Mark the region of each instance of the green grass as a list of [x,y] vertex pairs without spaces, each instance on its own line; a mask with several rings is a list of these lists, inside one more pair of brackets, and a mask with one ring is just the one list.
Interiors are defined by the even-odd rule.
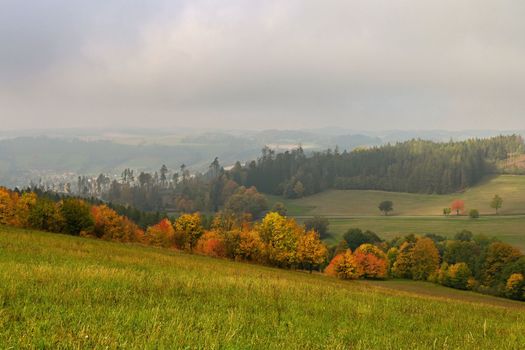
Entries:
[[444,195],[415,194],[392,192],[356,190],[331,190],[299,199],[287,200],[274,196],[270,196],[270,202],[282,201],[287,207],[290,215],[298,216],[302,215],[349,216],[370,216],[379,215],[378,204],[384,200],[392,200],[394,204],[394,212],[390,215],[409,216],[421,215],[426,216],[434,215],[438,216],[442,214],[443,208],[448,207],[454,199],[464,199],[467,209],[478,209],[482,215],[494,214],[494,210],[490,207],[490,203],[495,194],[499,194],[504,200],[503,207],[499,213],[504,214],[525,214],[525,176],[513,175],[502,175],[488,179],[479,185],[467,190],[463,193]]
[[433,233],[442,235],[446,237],[452,238],[454,234],[464,229],[468,230],[476,234],[483,234],[490,237],[496,237],[507,243],[514,245],[525,252],[525,216],[502,216],[498,217],[482,217],[478,219],[471,219],[467,217],[366,217],[344,218],[331,218],[329,229],[333,236],[327,241],[330,243],[335,243],[339,241],[344,233],[350,228],[359,228],[374,231],[384,239],[390,239],[396,236],[403,236],[412,233],[422,235],[428,233]]
[[518,349],[525,343],[525,310],[522,303],[457,291],[427,284],[414,285],[415,290],[370,282],[346,282],[320,275],[289,271],[183,254],[172,251],[45,233],[0,227],[0,347],[4,349],[33,348],[139,348],[280,349],[284,348],[299,349],[325,348],[330,349],[424,349],[433,348],[466,349]]

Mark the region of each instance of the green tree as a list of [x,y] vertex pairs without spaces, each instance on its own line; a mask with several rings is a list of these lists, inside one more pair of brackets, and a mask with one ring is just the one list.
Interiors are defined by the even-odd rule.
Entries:
[[329,223],[328,219],[325,218],[320,216],[315,216],[312,218],[307,219],[304,223],[306,231],[308,231],[313,230],[319,234],[321,238],[325,238],[327,236],[328,232]]
[[389,200],[388,200],[381,202],[378,207],[380,211],[384,213],[386,217],[387,214],[388,215],[389,212],[393,211],[393,202]]
[[273,206],[271,210],[272,212],[276,212],[280,214],[282,216],[287,216],[287,211],[288,211],[284,204],[281,202],[276,202]]
[[492,200],[490,204],[491,208],[495,209],[496,211],[496,215],[500,214],[499,213],[499,209],[502,208],[503,203],[503,199],[498,195],[496,194]]
[[343,237],[346,242],[348,247],[352,250],[356,249],[363,244],[368,243],[374,244],[379,243],[382,241],[376,233],[369,231],[364,232],[358,228],[351,228],[345,233]]
[[73,198],[68,198],[63,201],[60,207],[60,211],[64,220],[64,231],[69,234],[74,235],[78,235],[82,232],[92,232],[94,228],[94,221],[91,212],[90,206],[82,200]]
[[475,219],[479,218],[480,214],[478,210],[476,209],[471,209],[469,212],[469,217],[473,219]]

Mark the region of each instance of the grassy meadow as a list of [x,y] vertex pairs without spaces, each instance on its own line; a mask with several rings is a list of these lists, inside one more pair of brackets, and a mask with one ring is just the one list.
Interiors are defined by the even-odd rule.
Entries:
[[[434,195],[352,190],[331,190],[307,197],[293,200],[284,200],[280,197],[269,196],[271,204],[282,200],[288,209],[288,214],[303,222],[305,218],[316,215],[329,217],[331,236],[326,241],[329,245],[339,241],[347,230],[355,227],[376,232],[383,238],[387,239],[408,234],[419,234],[434,233],[449,237],[464,229],[469,230],[476,234],[482,234],[492,237],[497,237],[503,241],[514,245],[525,252],[525,175],[502,175],[488,179],[479,185],[461,193],[449,195]],[[466,204],[466,209],[475,208],[479,210],[482,216],[478,219],[471,219],[466,216],[457,217],[453,215],[445,218],[442,214],[443,208],[449,206],[454,199],[463,199]],[[387,217],[382,216],[377,207],[382,200],[392,200],[394,204],[394,212]],[[499,194],[505,200],[499,216],[494,215],[494,210],[488,205],[495,194]]]
[[454,199],[461,199],[465,201],[467,211],[471,209],[478,209],[482,215],[492,215],[496,212],[490,207],[490,203],[495,194],[499,194],[504,200],[503,207],[499,213],[503,215],[525,214],[525,175],[502,175],[487,179],[480,184],[462,193],[443,195],[415,194],[394,192],[358,190],[331,190],[299,199],[287,200],[274,196],[270,196],[270,202],[282,201],[287,207],[290,215],[298,216],[307,215],[342,216],[374,216],[382,214],[378,211],[378,205],[381,201],[390,200],[394,202],[394,211],[389,215],[394,216],[442,216],[443,208],[449,207]]
[[184,254],[174,251],[54,234],[0,227],[0,347],[7,349],[30,348],[75,348],[112,349],[121,348],[292,349],[326,348],[331,349],[426,349],[430,348],[465,349],[519,349],[525,342],[525,304],[421,283],[398,281],[374,282],[357,281],[347,282],[317,274],[289,271]]
[[501,216],[497,217],[481,217],[478,219],[471,219],[467,217],[364,217],[342,218],[330,218],[330,229],[331,236],[326,243],[335,243],[342,239],[342,235],[350,228],[359,228],[373,231],[377,233],[384,239],[390,239],[395,237],[413,233],[421,235],[428,233],[434,233],[451,238],[458,232],[465,229],[477,234],[483,234],[489,237],[496,237],[505,242],[513,245],[525,252],[525,216]]

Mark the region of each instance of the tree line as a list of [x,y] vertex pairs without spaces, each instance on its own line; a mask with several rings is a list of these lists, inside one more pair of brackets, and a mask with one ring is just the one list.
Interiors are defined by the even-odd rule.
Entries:
[[465,141],[440,143],[429,141],[415,140],[365,149],[357,149],[351,152],[334,150],[306,154],[301,147],[294,150],[278,153],[266,147],[259,158],[244,165],[238,163],[229,171],[233,180],[239,184],[246,186],[254,186],[264,193],[276,194],[291,198],[295,198],[313,194],[330,188],[380,190],[400,192],[445,194],[459,191],[475,184],[488,174],[497,171],[496,163],[513,153],[523,153],[525,143],[520,135],[494,137],[486,139],[473,139]]
[[434,234],[422,236],[408,235],[404,237],[399,237],[387,242],[382,240],[374,232],[351,229],[345,233],[344,238],[332,251],[333,258],[325,271],[329,274],[345,279],[369,278],[382,279],[387,277],[429,281],[457,289],[470,290],[525,301],[525,257],[516,247],[482,235],[474,235],[469,231],[463,230],[450,239]]
[[171,218],[166,217],[144,230],[131,220],[104,204],[92,204],[80,198],[62,198],[56,201],[32,192],[17,192],[0,187],[0,224],[102,239],[112,241],[144,244],[239,261],[247,261],[276,267],[323,271],[327,274],[344,279],[370,279],[403,278],[431,281],[455,288],[466,289],[503,296],[525,301],[525,256],[518,250],[510,245],[465,231],[461,232],[452,241],[438,235],[415,236],[411,235],[385,242],[375,232],[350,229],[338,245],[329,249],[321,240],[319,231],[326,231],[328,224],[324,218],[314,218],[302,225],[276,211],[269,212],[260,220],[254,220],[249,212],[237,213],[230,211],[220,211],[209,219],[197,213],[189,213]]

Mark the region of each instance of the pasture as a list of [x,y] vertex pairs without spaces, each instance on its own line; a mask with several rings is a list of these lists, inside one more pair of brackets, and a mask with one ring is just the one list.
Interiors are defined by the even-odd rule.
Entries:
[[426,283],[405,283],[409,289],[386,285],[394,282],[343,281],[317,274],[283,270],[180,253],[175,251],[32,231],[0,227],[0,343],[2,348],[75,348],[108,349],[126,348],[147,349],[169,348],[300,349],[322,348],[333,349],[412,349],[445,348],[478,349],[517,349],[525,343],[525,309],[522,303],[439,287]]
[[381,201],[390,200],[394,202],[394,211],[389,215],[394,216],[441,216],[444,208],[449,207],[453,200],[460,199],[465,200],[466,210],[478,209],[482,215],[494,215],[495,211],[489,206],[494,195],[498,194],[505,200],[499,214],[506,215],[525,214],[525,175],[501,175],[486,179],[480,184],[461,193],[443,195],[429,194],[418,194],[378,191],[356,190],[330,190],[310,196],[298,199],[284,199],[274,196],[269,196],[271,204],[279,201],[283,202],[289,210],[289,215],[297,216],[310,215],[337,216],[374,216],[381,215],[378,206]]

